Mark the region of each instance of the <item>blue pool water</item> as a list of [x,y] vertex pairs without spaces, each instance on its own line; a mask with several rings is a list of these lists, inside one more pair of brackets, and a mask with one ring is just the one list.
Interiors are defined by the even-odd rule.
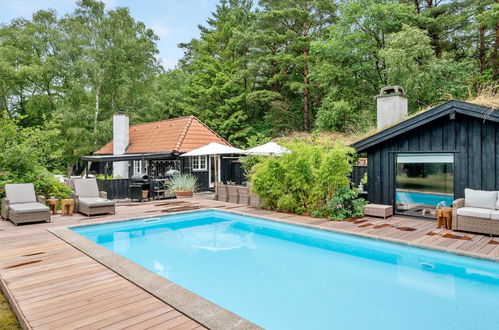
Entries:
[[441,202],[445,202],[445,206],[451,206],[453,201],[453,196],[443,195],[439,194],[421,193],[398,191],[396,193],[396,201],[405,203],[414,204],[422,204],[426,205],[435,206]]
[[347,235],[328,232],[218,211],[208,210],[161,217],[155,222],[140,220],[71,228],[76,232],[199,295],[263,327],[270,329],[451,329],[499,329],[499,263],[464,257]]

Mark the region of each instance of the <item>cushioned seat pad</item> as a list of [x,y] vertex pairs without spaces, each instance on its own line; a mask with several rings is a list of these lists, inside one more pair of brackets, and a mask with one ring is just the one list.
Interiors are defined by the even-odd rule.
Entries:
[[490,219],[491,217],[491,213],[495,211],[493,210],[480,208],[468,207],[462,207],[457,210],[457,214],[463,216],[486,218]]
[[498,220],[499,222],[499,211],[494,211],[492,212],[491,213],[491,219],[496,220]]
[[79,203],[88,207],[89,207],[112,206],[116,204],[114,203],[116,202],[105,199],[97,197],[87,197],[83,198],[79,197]]
[[49,208],[45,205],[40,203],[34,202],[32,203],[28,203],[10,204],[9,206],[10,210],[18,214],[32,213],[43,212],[48,212]]

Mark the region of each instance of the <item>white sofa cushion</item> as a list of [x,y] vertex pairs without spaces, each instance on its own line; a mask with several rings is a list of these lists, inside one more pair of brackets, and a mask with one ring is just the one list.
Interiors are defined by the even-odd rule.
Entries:
[[114,206],[115,202],[113,201],[97,197],[86,197],[82,198],[79,198],[79,203],[88,207],[93,207],[110,206]]
[[5,187],[6,197],[11,204],[26,203],[37,203],[34,186],[32,183],[27,183],[25,184],[6,184]]
[[472,217],[485,218],[490,219],[491,217],[491,213],[494,212],[493,210],[480,208],[468,207],[457,208],[457,214],[461,216],[467,216]]
[[499,211],[495,211],[491,212],[491,219],[495,220],[499,220]]
[[465,207],[492,209],[492,210],[496,208],[497,200],[497,191],[488,191],[474,190],[466,188],[465,191]]
[[82,197],[99,197],[99,191],[96,179],[95,178],[91,178],[89,179],[80,179],[74,180],[74,185],[76,194],[81,198]]
[[49,212],[49,207],[43,204],[35,202],[31,202],[33,203],[25,203],[13,204],[9,205],[9,209],[15,213],[18,214],[36,213],[41,212]]

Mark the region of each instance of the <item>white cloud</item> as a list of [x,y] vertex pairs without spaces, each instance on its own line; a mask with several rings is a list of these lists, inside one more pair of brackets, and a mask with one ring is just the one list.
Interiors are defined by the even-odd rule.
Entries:
[[148,27],[152,29],[158,37],[159,35],[160,39],[168,38],[167,37],[172,34],[173,29],[169,27],[165,24],[159,21],[154,21],[150,24],[148,24]]

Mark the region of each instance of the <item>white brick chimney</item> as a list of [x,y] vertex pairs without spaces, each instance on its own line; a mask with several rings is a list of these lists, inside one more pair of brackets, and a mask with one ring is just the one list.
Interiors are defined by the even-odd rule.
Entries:
[[[129,117],[122,112],[119,113],[113,116],[113,155],[124,155],[129,144]],[[128,162],[113,162],[113,172],[114,176],[118,176],[122,178],[128,178],[129,174],[128,167]]]
[[380,94],[376,96],[377,108],[377,129],[379,130],[403,120],[408,114],[408,99],[404,92],[403,88],[399,86],[389,86],[381,89]]

